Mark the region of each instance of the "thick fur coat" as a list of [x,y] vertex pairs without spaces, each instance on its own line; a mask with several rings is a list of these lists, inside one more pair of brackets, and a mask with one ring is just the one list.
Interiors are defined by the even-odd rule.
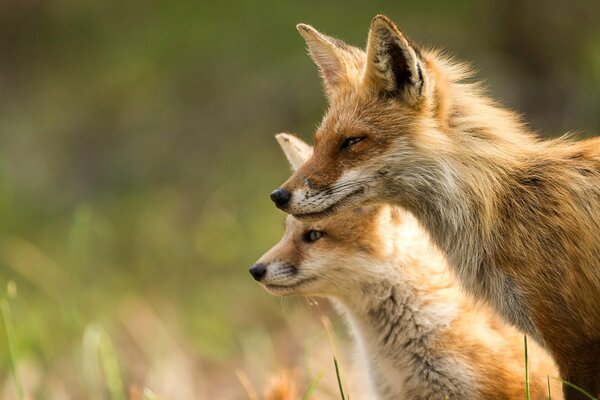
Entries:
[[[267,290],[277,295],[309,295],[330,297],[347,320],[356,342],[358,365],[370,388],[369,399],[525,399],[525,362],[523,334],[502,322],[487,306],[477,304],[460,290],[448,268],[444,257],[430,242],[414,217],[403,211],[386,205],[374,205],[352,210],[316,222],[302,222],[289,215],[283,239],[262,257],[251,271]],[[547,377],[557,373],[551,358],[532,341],[528,346],[532,399],[547,399]],[[309,147],[292,136],[281,134],[278,139],[293,165],[298,166],[310,155]],[[560,398],[560,388],[553,380],[554,398]]]
[[[578,141],[569,137],[553,140],[541,140],[521,123],[516,116],[487,98],[477,84],[464,82],[469,76],[467,68],[433,51],[419,49],[385,16],[377,16],[371,25],[366,52],[324,35],[308,25],[299,24],[298,29],[307,42],[310,53],[320,69],[330,106],[315,135],[315,154],[272,196],[280,208],[302,220],[317,220],[344,210],[372,203],[388,203],[403,207],[412,213],[447,257],[450,266],[467,292],[490,305],[502,316],[550,351],[559,366],[562,378],[598,396],[600,387],[600,138]],[[581,398],[578,391],[566,388],[569,399]]]

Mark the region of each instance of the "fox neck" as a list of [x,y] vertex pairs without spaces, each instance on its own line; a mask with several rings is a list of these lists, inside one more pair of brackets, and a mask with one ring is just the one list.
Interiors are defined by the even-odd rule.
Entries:
[[377,398],[403,398],[409,393],[421,393],[426,398],[425,390],[430,390],[434,393],[463,394],[459,398],[470,398],[455,376],[457,370],[464,375],[464,367],[455,363],[451,360],[441,361],[439,352],[434,347],[436,341],[458,315],[458,302],[448,301],[446,290],[454,290],[451,288],[439,289],[439,293],[432,289],[420,286],[408,277],[401,276],[401,272],[365,284],[362,289],[363,293],[334,298],[334,303],[346,318],[356,342],[359,360],[366,364],[363,368],[370,373],[368,379],[372,390],[377,394]]
[[461,284],[478,298],[486,299],[509,321],[539,341],[539,336],[528,314],[518,291],[509,277],[488,263],[497,247],[491,238],[497,214],[496,204],[507,189],[515,172],[526,159],[540,154],[541,144],[523,128],[510,113],[497,108],[484,99],[477,100],[477,96],[466,91],[455,100],[456,115],[447,125],[453,127],[448,132],[429,132],[429,147],[422,149],[423,157],[413,177],[400,174],[391,178],[389,201],[400,205],[411,211],[429,233],[433,241],[447,256],[449,265],[458,273]]
[[386,279],[379,282],[364,285],[360,294],[355,293],[352,299],[350,295],[335,299],[336,303],[353,326],[353,330],[376,347],[388,348],[414,338],[426,331],[432,334],[436,333],[445,328],[455,318],[456,304],[452,304],[434,292],[423,293],[421,289],[413,288],[411,283],[400,281],[396,282]]
[[[455,239],[476,228],[478,233],[487,226],[494,213],[494,201],[505,190],[509,176],[539,147],[538,142],[511,113],[500,108],[481,95],[470,85],[449,84],[447,91],[450,107],[445,116],[430,114],[429,118],[436,121],[443,130],[428,126],[424,128],[417,143],[418,161],[412,159],[410,167],[398,165],[399,175],[392,174],[392,185],[407,194],[396,193],[396,199],[416,215],[422,224],[426,224],[438,245],[443,245],[444,250],[448,250],[448,241],[455,243]],[[412,174],[406,175],[406,170],[411,170]]]

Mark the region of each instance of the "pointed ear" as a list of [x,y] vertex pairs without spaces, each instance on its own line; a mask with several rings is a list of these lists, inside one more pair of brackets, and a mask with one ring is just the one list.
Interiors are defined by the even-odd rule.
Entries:
[[321,33],[311,26],[304,24],[298,24],[297,29],[307,43],[309,54],[319,68],[324,84],[326,90],[329,94],[337,88],[344,80],[347,73],[344,61],[344,56],[349,46],[340,40],[330,37]]
[[386,94],[398,97],[410,104],[416,104],[422,96],[426,82],[424,63],[420,56],[420,51],[411,42],[396,26],[390,19],[382,15],[378,15],[373,19],[369,34],[367,49],[367,64],[365,74],[365,81],[379,91]]
[[300,139],[293,135],[285,133],[279,133],[275,137],[285,154],[291,166],[294,171],[298,169],[303,164],[312,156],[313,151],[312,147]]

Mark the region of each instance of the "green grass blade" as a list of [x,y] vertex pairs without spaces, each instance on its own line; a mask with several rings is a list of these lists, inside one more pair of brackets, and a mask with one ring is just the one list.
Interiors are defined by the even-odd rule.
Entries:
[[[83,371],[88,385],[89,397],[96,400],[102,399],[102,377],[112,400],[126,400],[127,397],[125,393],[118,361],[117,353],[107,332],[100,325],[92,323],[88,325],[84,333],[83,354]],[[101,365],[102,374],[99,367]]]
[[583,394],[587,397],[592,400],[597,400],[597,398],[589,393],[583,389],[573,384],[559,378],[552,377],[552,379],[558,380],[559,381],[565,385],[569,386],[569,387],[573,388]]
[[525,375],[526,395],[526,400],[530,400],[530,388],[529,375],[528,354],[527,337],[528,336],[524,335],[524,341],[525,361]]
[[16,336],[10,306],[7,300],[3,299],[1,302],[0,306],[6,334],[8,345],[13,378],[18,400],[24,400],[24,391],[18,371],[17,363]]
[[102,364],[105,375],[106,383],[113,400],[126,400],[123,383],[122,384],[121,374],[118,362],[117,354],[110,338],[106,332],[103,333],[99,348],[100,360]]
[[142,399],[145,400],[158,400],[158,398],[150,389],[146,388],[143,391],[142,395]]
[[89,324],[86,328],[83,335],[82,350],[82,370],[84,381],[87,387],[87,398],[90,400],[103,400],[103,390],[102,385],[103,379],[101,370],[98,359],[98,344],[100,340],[100,329],[94,324]]
[[323,373],[324,372],[320,372],[310,383],[308,387],[301,400],[310,400],[311,397],[314,391],[320,382],[321,378],[322,380]]
[[338,363],[335,357],[333,358],[335,367],[336,375],[337,380],[340,392],[341,398],[342,400],[346,400],[346,398],[344,394],[343,387],[340,374]]

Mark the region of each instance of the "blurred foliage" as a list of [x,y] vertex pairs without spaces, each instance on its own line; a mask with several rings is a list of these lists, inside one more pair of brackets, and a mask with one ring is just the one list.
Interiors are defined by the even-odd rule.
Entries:
[[[286,130],[309,138],[325,107],[317,74],[294,27],[300,20],[356,45],[363,46],[372,16],[384,12],[418,43],[443,49],[475,65],[495,96],[510,107],[523,112],[532,127],[552,136],[573,130],[591,134],[600,132],[600,6],[596,0],[545,0],[316,2],[178,1],[3,0],[0,4],[0,280],[16,282],[20,294],[12,302],[20,354],[35,360],[45,373],[77,370],[83,332],[91,321],[102,321],[116,337],[122,336],[123,308],[134,299],[144,299],[166,325],[188,344],[185,350],[211,365],[235,365],[249,339],[281,330],[301,338],[304,332],[290,332],[288,315],[295,304],[269,297],[248,276],[246,268],[281,237],[283,215],[270,205],[267,194],[288,176],[289,169],[272,136]],[[0,334],[0,378],[9,372],[10,359],[5,337]],[[84,386],[72,375],[73,389]],[[283,364],[290,358],[274,355]]]

